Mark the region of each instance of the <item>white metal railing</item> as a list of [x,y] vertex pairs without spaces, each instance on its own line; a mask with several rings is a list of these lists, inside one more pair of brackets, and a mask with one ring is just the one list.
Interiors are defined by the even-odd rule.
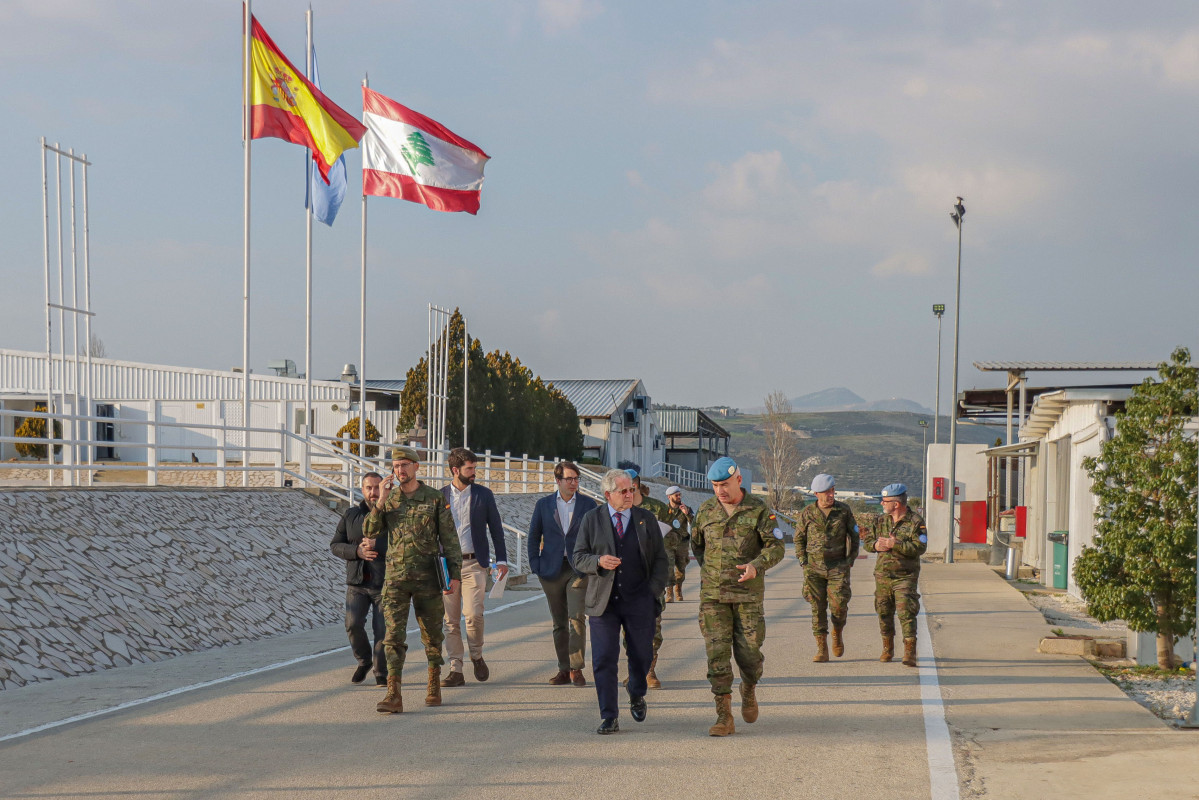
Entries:
[[680,486],[697,489],[703,489],[708,488],[708,482],[705,474],[684,468],[678,465],[661,462],[658,466],[658,471],[651,476],[665,477]]

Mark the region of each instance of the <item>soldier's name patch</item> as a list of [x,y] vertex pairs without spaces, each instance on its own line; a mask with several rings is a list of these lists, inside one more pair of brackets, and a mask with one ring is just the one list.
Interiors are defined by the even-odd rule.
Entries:
[[783,533],[780,528],[773,528],[772,534],[775,538],[781,540],[784,538]]

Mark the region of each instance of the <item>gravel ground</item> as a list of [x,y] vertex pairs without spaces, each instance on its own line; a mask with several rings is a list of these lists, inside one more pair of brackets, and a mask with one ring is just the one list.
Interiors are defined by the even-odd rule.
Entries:
[[[1119,663],[1131,665],[1129,669],[1110,674],[1109,678],[1129,696],[1169,724],[1176,726],[1188,717],[1195,700],[1195,673],[1189,670],[1170,676],[1140,673],[1131,668],[1132,662],[1125,660]],[[1099,622],[1088,615],[1085,603],[1068,595],[1058,594],[1024,593],[1029,602],[1042,613],[1048,623],[1056,627],[1094,630],[1097,637],[1124,637],[1128,626],[1122,621]]]

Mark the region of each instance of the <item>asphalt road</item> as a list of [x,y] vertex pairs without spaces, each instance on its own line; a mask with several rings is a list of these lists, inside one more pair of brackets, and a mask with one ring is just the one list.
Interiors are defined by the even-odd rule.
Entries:
[[[445,705],[431,709],[423,706],[425,667],[418,637],[411,635],[402,715],[379,715],[374,708],[382,688],[349,685],[352,659],[343,651],[0,743],[0,796],[7,798],[210,798],[318,798],[495,796],[641,798],[929,798],[931,786],[918,670],[877,662],[879,644],[868,561],[857,561],[845,657],[815,665],[808,604],[801,598],[801,572],[789,549],[787,559],[768,575],[766,667],[760,691],[761,719],[751,726],[737,718],[737,734],[722,739],[706,736],[715,717],[697,619],[697,569],[692,563],[685,602],[667,605],[664,644],[658,670],[664,689],[649,692],[649,719],[638,725],[622,710],[620,734],[603,738],[594,733],[599,717],[594,688],[554,687],[545,683],[555,670],[548,612],[541,598],[488,615],[486,655],[492,679],[460,687],[444,690]],[[87,696],[72,700],[71,680],[37,688],[61,717],[95,706]],[[499,606],[530,597],[532,592],[509,591]]]

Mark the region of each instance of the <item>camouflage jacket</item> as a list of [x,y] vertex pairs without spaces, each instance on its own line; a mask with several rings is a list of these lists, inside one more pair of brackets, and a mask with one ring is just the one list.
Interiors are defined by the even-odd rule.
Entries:
[[692,523],[692,516],[683,511],[681,508],[676,509],[667,504],[665,515],[661,520],[671,526],[677,536],[681,539],[685,539],[689,537]]
[[805,567],[810,565],[819,568],[827,568],[851,566],[858,554],[860,545],[859,528],[849,506],[836,500],[827,517],[815,502],[801,509],[796,521],[794,539],[796,556]]
[[[927,530],[923,518],[916,512],[909,508],[903,518],[898,522],[893,522],[890,516],[885,514],[880,516],[866,533],[864,540],[865,549],[870,552],[877,552],[875,575],[895,577],[895,576],[918,575],[920,570],[920,556],[927,550]],[[892,550],[880,552],[875,549],[875,541],[881,537],[885,538],[894,535],[897,539]]]
[[[730,516],[715,496],[705,501],[697,511],[692,531],[692,549],[701,565],[701,582],[700,601],[735,602],[760,601],[764,596],[764,575],[767,570],[781,561],[784,554],[783,534],[777,526],[775,516],[763,499],[747,492]],[[739,583],[738,578],[743,574],[735,565],[751,563],[758,573],[755,578]]]
[[441,492],[421,482],[410,498],[398,486],[394,486],[380,508],[371,511],[363,522],[363,536],[373,538],[385,533],[387,541],[385,584],[400,581],[413,581],[437,583],[436,559],[441,553],[446,557],[452,579],[461,579],[462,558],[460,545],[450,508]]
[[646,495],[642,499],[640,503],[640,507],[650,512],[660,522],[665,522],[669,524],[670,520],[668,517],[669,509],[668,505],[650,496]]

